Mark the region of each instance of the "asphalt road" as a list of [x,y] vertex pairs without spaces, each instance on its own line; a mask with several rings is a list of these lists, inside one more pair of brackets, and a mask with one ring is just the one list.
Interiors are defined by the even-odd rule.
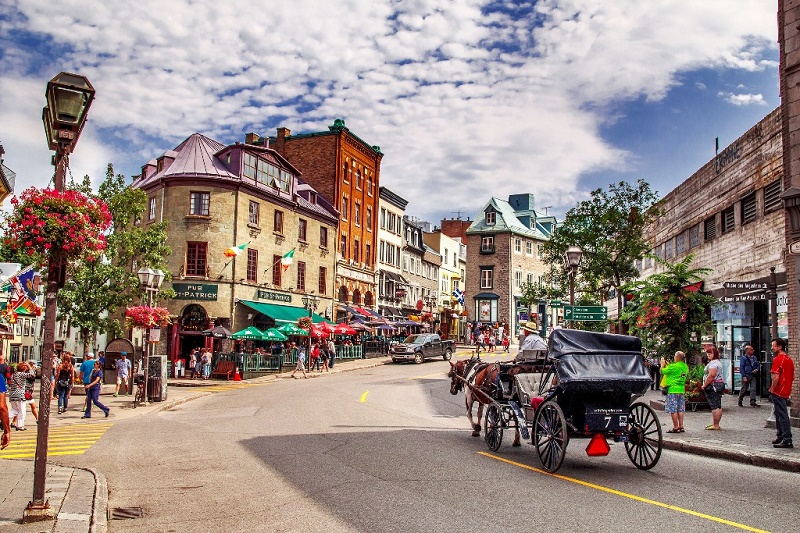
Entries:
[[61,462],[97,468],[107,475],[110,507],[143,507],[144,519],[109,521],[109,531],[258,531],[361,532],[540,531],[753,531],[796,532],[800,526],[800,476],[665,450],[658,465],[650,472],[636,470],[619,444],[604,458],[588,458],[583,451],[588,441],[573,440],[558,475],[544,474],[531,444],[512,449],[508,433],[500,450],[491,454],[481,438],[471,438],[462,395],[449,395],[446,362],[434,361],[419,365],[391,365],[311,379],[282,379],[273,383],[213,394],[158,414],[118,421],[87,453]]

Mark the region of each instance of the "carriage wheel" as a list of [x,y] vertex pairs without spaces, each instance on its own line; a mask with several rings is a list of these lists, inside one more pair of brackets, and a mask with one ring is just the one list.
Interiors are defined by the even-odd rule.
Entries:
[[534,418],[533,437],[533,443],[543,467],[547,472],[556,472],[562,464],[569,439],[566,422],[563,412],[559,405],[552,400],[544,403],[537,410]]
[[660,422],[654,410],[644,403],[636,403],[630,406],[629,417],[627,432],[628,439],[625,445],[628,456],[637,468],[645,470],[651,469],[659,461],[662,450],[663,438]]
[[501,445],[503,433],[503,423],[502,414],[499,407],[495,404],[492,404],[488,406],[485,417],[485,440],[489,449],[492,451],[497,451]]

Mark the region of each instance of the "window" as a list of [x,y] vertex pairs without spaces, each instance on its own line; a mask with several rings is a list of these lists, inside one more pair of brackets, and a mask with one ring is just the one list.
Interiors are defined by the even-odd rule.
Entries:
[[251,200],[249,203],[249,224],[253,225],[258,226],[259,222],[259,210],[260,204]]
[[354,207],[353,213],[354,221],[357,226],[360,226],[361,222],[361,212],[360,207],[361,207],[359,202],[355,202]]
[[209,216],[210,193],[201,192],[190,192],[190,215]]
[[531,256],[533,255],[533,242],[529,241],[526,241],[526,255]]
[[369,196],[373,196],[373,178],[371,173],[369,173],[367,177],[367,191]]
[[756,220],[757,213],[756,198],[756,193],[755,191],[741,199],[742,226]]
[[380,226],[381,230],[386,228],[386,212],[385,208],[381,208],[380,211]]
[[250,282],[257,283],[258,251],[253,249],[249,248],[247,250],[247,275],[246,279]]
[[731,231],[735,228],[735,220],[734,207],[732,206],[722,212],[722,225],[721,229],[722,235]]
[[249,153],[245,153],[243,160],[243,176],[254,180],[256,179],[257,171],[257,158],[253,155]]
[[782,205],[780,196],[782,187],[781,179],[779,179],[764,187],[764,212],[765,214],[779,209]]
[[493,211],[487,211],[485,215],[485,221],[487,225],[494,225],[496,222],[496,213]]
[[187,245],[186,268],[186,276],[206,276],[207,272],[207,242],[188,242]]
[[522,243],[521,239],[517,238],[515,238],[515,242],[514,244],[516,253],[521,253],[522,249],[521,247]]
[[368,231],[371,231],[372,227],[372,207],[368,206],[366,210],[366,219],[365,223]]
[[31,329],[31,320],[27,318],[25,319],[24,320],[23,331],[23,335],[25,336],[29,336],[32,334]]
[[306,263],[303,261],[297,261],[297,284],[296,288],[301,291],[305,291],[306,287]]
[[355,238],[352,251],[353,253],[353,261],[357,263],[360,262],[360,242],[357,238],[356,240]]
[[363,183],[361,169],[357,169],[356,172],[356,179],[355,184],[357,189],[360,190],[362,189]]
[[307,220],[301,218],[298,221],[298,240],[302,242],[307,242]]
[[323,226],[320,226],[320,247],[323,248],[327,249],[328,247],[328,228]]
[[156,198],[154,197],[149,199],[149,201],[148,220],[152,221],[155,220],[156,214]]
[[694,248],[700,245],[700,225],[698,224],[689,229],[689,245],[690,249]]
[[347,220],[348,216],[348,198],[347,196],[343,196],[341,202],[341,206],[340,213],[341,219],[346,220]]
[[678,255],[683,254],[686,250],[686,233],[682,233],[676,236],[676,250]]
[[671,239],[665,243],[664,248],[665,254],[667,259],[673,258],[674,256],[674,241]]
[[493,236],[484,236],[481,240],[481,246],[480,253],[494,253],[494,247]]
[[319,295],[324,296],[327,292],[327,283],[326,281],[327,271],[325,267],[319,267],[318,291]]
[[448,259],[449,253],[447,249],[445,247],[443,255],[443,264],[446,265],[448,264]]
[[272,281],[273,285],[277,286],[281,286],[281,281],[282,267],[280,263],[282,256],[278,255],[273,255],[272,264],[273,265],[272,272]]
[[481,289],[489,289],[493,288],[493,268],[481,268],[480,273],[480,285]]
[[704,240],[707,241],[713,240],[716,236],[716,221],[714,216],[705,220],[703,225],[704,227]]
[[249,178],[284,191],[289,193],[291,186],[292,178],[292,174],[276,166],[249,153],[245,153],[243,159],[243,167],[242,172],[244,177]]
[[347,235],[343,234],[342,234],[340,238],[340,253],[343,258],[347,257]]
[[537,244],[537,255],[539,260],[543,260],[544,258],[543,244]]
[[371,265],[371,247],[370,243],[366,243],[365,245],[364,262],[367,266]]
[[514,272],[514,284],[515,288],[521,288],[522,286],[522,272],[518,270]]
[[273,228],[274,232],[279,234],[283,234],[283,212],[277,209],[274,213],[274,219]]
[[379,261],[384,263],[385,259],[385,241],[381,240],[379,243]]

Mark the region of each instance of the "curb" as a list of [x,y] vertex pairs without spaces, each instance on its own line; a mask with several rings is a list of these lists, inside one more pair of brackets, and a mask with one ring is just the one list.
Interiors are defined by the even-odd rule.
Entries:
[[157,402],[161,405],[154,406],[153,413],[159,412],[171,409],[185,403],[213,394],[212,392],[208,391],[203,391],[187,397],[176,400],[174,400],[163,402]]
[[781,470],[792,472],[800,472],[800,462],[776,457],[767,457],[740,451],[722,449],[706,445],[700,445],[694,444],[684,441],[677,441],[663,440],[663,448],[686,453],[736,462],[748,465]]
[[107,529],[108,486],[105,476],[100,472],[92,468],[80,468],[87,471],[93,475],[95,480],[95,486],[92,505],[92,511],[89,530],[90,533],[105,533]]

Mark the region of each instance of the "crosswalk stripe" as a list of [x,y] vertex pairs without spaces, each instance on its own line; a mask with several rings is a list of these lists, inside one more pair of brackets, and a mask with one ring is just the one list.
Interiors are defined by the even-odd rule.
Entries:
[[[99,424],[78,424],[50,429],[48,436],[48,456],[61,455],[78,455],[83,453],[99,440],[113,424],[108,422]],[[18,431],[12,434],[11,444],[4,450],[0,451],[0,459],[18,459],[35,457],[36,445],[38,436],[34,428],[29,428],[22,437]]]

